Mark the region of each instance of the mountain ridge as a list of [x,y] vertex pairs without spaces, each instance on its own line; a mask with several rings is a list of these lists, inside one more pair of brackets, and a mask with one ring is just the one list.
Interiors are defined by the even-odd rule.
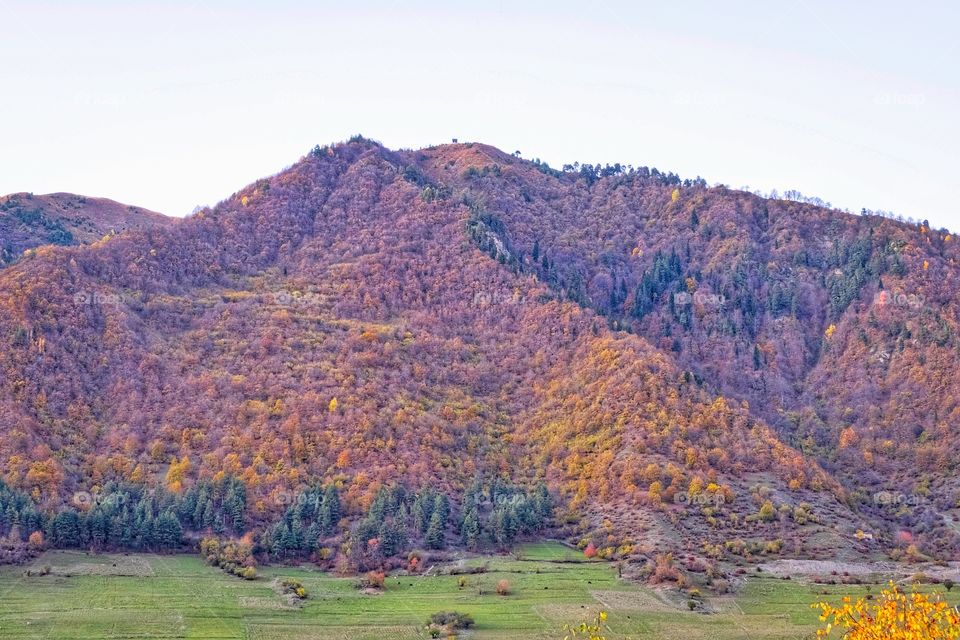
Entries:
[[0,196],[0,267],[16,261],[27,251],[48,244],[66,246],[92,243],[112,234],[120,233],[128,229],[147,228],[174,224],[176,219],[139,207],[124,204],[105,198],[97,198],[62,192],[39,195],[23,192]]
[[[7,378],[0,390],[0,415],[10,427],[1,449],[7,482],[55,505],[67,494],[115,479],[161,485],[170,459],[192,461],[185,483],[226,473],[241,478],[260,502],[251,518],[268,519],[278,494],[316,480],[343,482],[347,510],[359,510],[382,485],[398,482],[462,492],[473,476],[500,477],[525,485],[545,479],[571,512],[587,514],[578,531],[609,524],[620,540],[648,537],[651,545],[692,549],[734,537],[787,538],[797,556],[819,552],[804,540],[813,531],[869,553],[870,545],[853,537],[856,529],[877,531],[877,543],[895,545],[894,533],[906,527],[927,553],[949,553],[956,541],[944,533],[955,458],[887,425],[884,436],[897,436],[891,452],[871,434],[872,420],[847,413],[863,367],[849,336],[877,348],[884,330],[944,325],[945,335],[908,338],[890,355],[924,371],[919,352],[946,372],[956,367],[955,315],[956,301],[928,291],[930,268],[946,283],[956,279],[953,238],[880,219],[855,222],[811,205],[767,200],[650,170],[593,167],[565,173],[482,145],[463,144],[395,152],[363,139],[315,149],[287,170],[247,186],[226,200],[169,228],[138,229],[93,246],[46,251],[0,272],[0,335],[10,336],[0,355]],[[908,516],[889,514],[869,496],[880,489],[899,490],[915,460],[932,458],[927,500]],[[947,417],[957,413],[947,383],[912,406],[884,406],[893,417],[917,415],[948,444],[958,437],[946,422],[923,413],[931,406]],[[888,371],[871,382],[884,399],[907,391],[906,382]],[[847,380],[841,401],[816,395],[834,379]],[[770,501],[780,512],[770,523],[747,518]],[[891,284],[894,303],[874,303],[883,277]],[[896,300],[923,295],[920,312]],[[679,542],[655,532],[680,531]]]

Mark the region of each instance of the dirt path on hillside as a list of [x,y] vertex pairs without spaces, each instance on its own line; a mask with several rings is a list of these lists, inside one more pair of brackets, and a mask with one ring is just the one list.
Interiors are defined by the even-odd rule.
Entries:
[[949,563],[945,566],[931,563],[909,564],[890,562],[852,562],[817,560],[783,559],[758,565],[764,572],[777,577],[827,577],[836,575],[861,577],[868,576],[882,576],[899,580],[921,573],[931,578],[942,580],[947,578],[960,582],[960,563],[956,562]]

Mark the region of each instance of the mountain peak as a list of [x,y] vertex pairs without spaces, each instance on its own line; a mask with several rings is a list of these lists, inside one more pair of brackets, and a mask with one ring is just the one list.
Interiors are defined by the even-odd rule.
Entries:
[[119,203],[110,199],[91,197],[62,192],[40,195],[24,192],[0,196],[0,266],[14,262],[24,251],[47,244],[66,246],[92,243],[107,235],[131,230],[166,227],[175,223],[176,219],[139,207]]

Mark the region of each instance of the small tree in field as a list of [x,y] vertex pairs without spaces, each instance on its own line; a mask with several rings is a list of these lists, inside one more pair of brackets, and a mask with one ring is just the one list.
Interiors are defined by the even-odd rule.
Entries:
[[838,607],[822,602],[811,606],[821,609],[820,621],[828,624],[817,631],[817,638],[839,637],[848,640],[957,640],[960,636],[960,615],[937,595],[931,596],[915,592],[908,595],[902,592],[891,582],[889,589],[882,591],[881,596],[872,602],[862,598],[853,603],[849,597],[843,598],[843,604]]
[[510,583],[507,580],[503,579],[497,582],[496,589],[496,593],[502,596],[509,595],[511,587]]
[[381,571],[370,571],[362,578],[357,583],[357,587],[363,589],[370,589],[383,590],[385,587],[386,574]]
[[31,533],[28,539],[28,543],[29,547],[33,550],[39,550],[43,549],[45,544],[45,540],[42,532],[38,530]]
[[600,611],[595,619],[589,622],[584,622],[577,625],[566,625],[563,630],[567,632],[563,640],[573,640],[579,638],[586,640],[607,640],[604,634],[608,629],[606,624],[607,614],[605,611]]
[[455,637],[457,631],[467,629],[475,624],[474,619],[468,614],[452,611],[447,612],[440,612],[432,614],[427,622],[427,628],[431,637],[435,638],[445,635],[449,637]]

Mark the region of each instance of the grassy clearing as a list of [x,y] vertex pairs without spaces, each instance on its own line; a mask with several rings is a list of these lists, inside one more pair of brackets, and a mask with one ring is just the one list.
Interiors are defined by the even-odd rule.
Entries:
[[[512,557],[471,558],[462,564],[487,563],[488,573],[463,576],[467,586],[459,587],[460,576],[440,575],[436,567],[429,576],[390,576],[384,594],[364,595],[354,587],[354,579],[340,578],[308,568],[265,567],[258,580],[250,582],[231,577],[191,556],[123,555],[90,556],[79,553],[50,552],[30,567],[55,566],[58,571],[45,576],[25,576],[25,567],[0,567],[0,638],[180,638],[276,640],[289,638],[339,640],[426,638],[423,623],[432,612],[452,609],[472,614],[478,623],[468,637],[494,640],[563,638],[562,624],[579,622],[602,608],[607,609],[613,638],[702,638],[713,640],[748,638],[780,639],[809,637],[817,618],[808,603],[821,598],[866,592],[864,586],[828,587],[760,577],[750,579],[739,594],[707,601],[715,614],[692,613],[667,603],[657,592],[620,581],[608,563],[579,561],[583,557],[560,545],[540,544],[523,547]],[[270,586],[276,577],[298,577],[310,594],[302,607],[290,607]],[[493,593],[497,581],[509,580],[512,594],[501,597]]]

